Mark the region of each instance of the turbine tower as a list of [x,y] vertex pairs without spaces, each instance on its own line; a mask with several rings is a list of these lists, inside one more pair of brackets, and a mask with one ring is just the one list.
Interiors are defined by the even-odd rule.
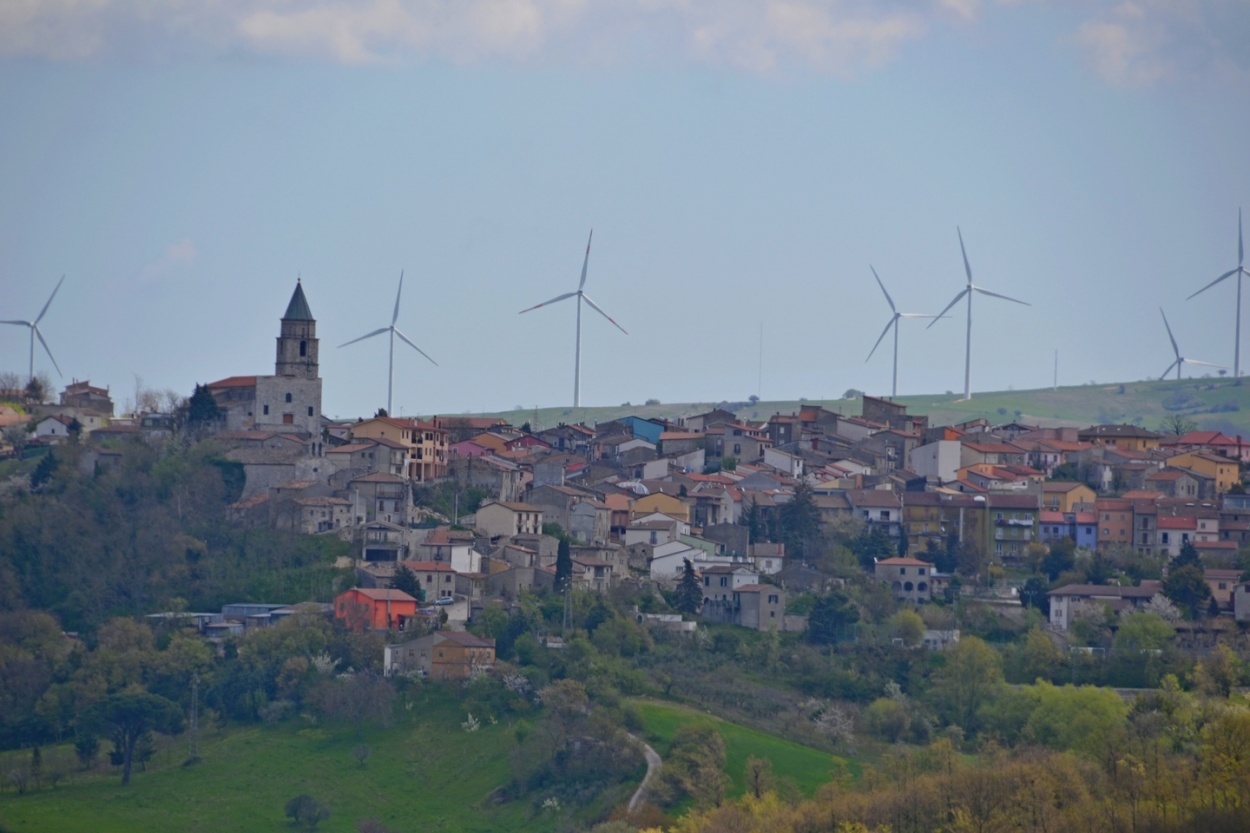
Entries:
[[58,375],[62,375],[38,325],[45,315],[64,280],[65,276],[63,275],[36,318],[32,321],[22,320],[16,320],[0,321],[0,324],[7,324],[25,326],[30,330],[30,338],[28,380],[34,379],[33,362],[35,350],[35,340],[38,339],[57,371]]
[[526,309],[519,312],[522,314],[573,297],[577,298],[574,392],[573,408],[580,407],[580,371],[581,331],[581,305],[583,301],[621,331],[627,335],[627,331],[622,327],[590,298],[583,290],[587,277],[588,262],[593,230],[592,228],[588,241],[578,289],[572,292],[565,293]]
[[901,318],[935,318],[931,315],[911,313],[902,313],[898,311],[883,283],[877,274],[874,267],[870,266],[875,278],[882,291],[893,314],[866,359],[866,364],[891,328],[894,330],[893,345],[893,370],[892,397],[897,397],[898,331],[898,323]]
[[1197,365],[1221,368],[1222,366],[1213,363],[1190,359],[1182,357],[1175,339],[1165,314],[1161,307],[1160,310],[1175,356],[1175,360],[1163,373],[1160,378],[1160,381],[1164,381],[1174,367],[1177,373],[1177,380],[1181,379],[1182,366],[1186,364]]
[[396,336],[419,353],[437,367],[436,362],[402,333],[396,326],[400,307],[400,302],[404,273],[401,271],[394,309],[390,325],[376,330],[340,345],[340,348],[359,342],[384,333],[390,333],[388,368],[388,383],[387,416],[393,416],[392,407],[394,354],[394,342]]
[[962,299],[966,296],[967,300],[967,318],[965,372],[965,389],[963,401],[971,400],[970,371],[971,353],[972,299],[974,292],[1031,307],[1029,303],[993,292],[973,284],[972,275],[963,240],[961,230],[957,227],[967,279],[967,284],[928,326],[931,327]]
[[1239,207],[1238,234],[1238,263],[1237,267],[1223,274],[1206,286],[1189,296],[1187,300],[1192,298],[1230,277],[1235,275],[1237,279],[1236,321],[1235,328],[1234,377],[1240,377],[1240,364],[1239,360],[1240,346],[1241,301],[1242,289],[1241,279],[1243,275],[1250,276],[1250,272],[1244,268],[1244,247],[1242,231],[1242,218],[1241,211]]

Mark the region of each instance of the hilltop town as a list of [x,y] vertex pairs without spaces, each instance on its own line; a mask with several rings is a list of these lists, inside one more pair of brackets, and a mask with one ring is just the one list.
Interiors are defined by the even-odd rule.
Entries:
[[[116,418],[109,389],[74,381],[49,405],[34,386],[7,392],[3,546],[9,617],[43,607],[84,631],[46,637],[56,649],[12,649],[48,675],[10,700],[40,719],[5,719],[0,738],[7,747],[37,746],[86,729],[79,706],[47,707],[61,661],[81,650],[94,657],[120,632],[156,660],[173,635],[203,652],[179,673],[218,678],[210,700],[223,717],[277,722],[299,712],[340,718],[351,710],[324,693],[338,686],[362,702],[375,702],[372,687],[495,680],[497,699],[471,698],[465,728],[546,706],[548,718],[579,723],[535,759],[547,762],[511,787],[567,803],[584,759],[582,715],[618,714],[590,746],[612,748],[615,763],[590,767],[606,795],[622,801],[642,758],[620,729],[639,720],[616,712],[625,693],[711,707],[724,717],[848,755],[858,741],[926,745],[940,729],[970,750],[1005,731],[1015,744],[1041,700],[1013,717],[983,713],[994,698],[952,689],[968,657],[982,657],[1022,691],[1051,682],[1164,690],[1185,679],[1194,691],[1242,685],[1243,624],[1250,621],[1250,499],[1242,480],[1250,443],[1175,417],[1155,431],[1133,424],[1050,427],[982,419],[942,426],[890,399],[861,396],[853,417],[814,405],[753,420],[719,408],[673,420],[632,415],[597,424],[515,425],[497,416],[327,418],[322,412],[316,319],[298,283],[279,324],[273,375],[228,375],[163,408]],[[75,566],[93,546],[37,542],[22,505],[48,507],[71,487],[95,504],[99,487],[127,514],[160,505],[163,519],[135,523],[165,530],[114,577],[107,559]],[[143,690],[175,704],[187,691],[136,671],[71,701],[96,705]],[[694,779],[646,794],[657,808],[707,799]],[[248,655],[269,657],[250,684],[225,683]],[[356,729],[394,705],[355,712]],[[114,749],[129,781],[134,748]],[[62,552],[63,570],[49,570],[45,552]],[[1037,741],[1066,753],[1079,742]],[[577,799],[600,816],[612,808]],[[1093,695],[1071,687],[1074,705]],[[317,668],[345,675],[319,681]]]

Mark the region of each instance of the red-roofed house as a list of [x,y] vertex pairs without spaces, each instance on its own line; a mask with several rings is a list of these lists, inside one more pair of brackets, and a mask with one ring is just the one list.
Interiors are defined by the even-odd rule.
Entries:
[[343,621],[346,627],[354,631],[403,629],[405,622],[417,614],[417,600],[403,591],[392,589],[352,588],[335,597],[334,610],[335,618]]

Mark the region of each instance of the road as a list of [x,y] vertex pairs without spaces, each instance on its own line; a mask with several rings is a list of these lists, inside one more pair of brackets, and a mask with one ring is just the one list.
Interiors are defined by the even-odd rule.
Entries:
[[644,741],[632,734],[628,734],[629,738],[641,747],[647,764],[647,772],[642,782],[631,798],[627,806],[628,813],[633,813],[641,804],[646,792],[661,768],[662,760],[656,751]]

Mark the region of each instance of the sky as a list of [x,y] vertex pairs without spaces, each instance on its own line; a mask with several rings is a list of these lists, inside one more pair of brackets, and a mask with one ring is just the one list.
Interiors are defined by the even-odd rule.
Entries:
[[[60,387],[75,378],[110,387],[119,408],[142,386],[181,391],[228,376],[272,373],[277,325],[299,277],[317,323],[327,416],[368,416],[387,399],[386,337],[337,346],[389,323],[401,269],[405,275],[398,327],[438,363],[396,343],[394,412],[419,415],[572,405],[575,301],[517,312],[577,287],[588,234],[594,228],[585,292],[629,333],[583,308],[582,405],[834,397],[853,387],[879,396],[891,392],[891,338],[864,361],[891,314],[869,268],[875,268],[902,312],[937,313],[965,285],[958,228],[977,284],[1032,306],[976,296],[972,348],[972,390],[1032,389],[1059,384],[1156,379],[1174,358],[1158,309],[1165,309],[1183,355],[1232,367],[1236,289],[1232,278],[1189,301],[1185,298],[1237,264],[1238,208],[1250,208],[1250,6],[1239,0],[344,0],[0,0],[0,320],[34,318],[63,274],[66,280],[40,325],[63,376],[40,350],[34,361]],[[963,391],[965,319],[962,303],[945,320],[900,322],[899,394]],[[0,370],[26,371],[28,330],[0,325]]]

